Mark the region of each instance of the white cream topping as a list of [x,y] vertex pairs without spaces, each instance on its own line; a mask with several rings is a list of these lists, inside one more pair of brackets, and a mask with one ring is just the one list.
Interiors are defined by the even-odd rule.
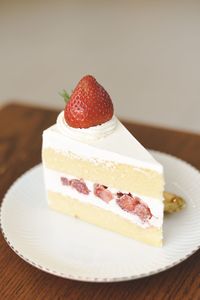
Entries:
[[58,116],[56,125],[59,131],[65,136],[67,136],[79,141],[85,141],[83,142],[92,141],[103,138],[108,135],[112,133],[117,125],[118,119],[114,116],[113,115],[112,119],[100,125],[95,126],[88,128],[74,128],[69,126],[66,122],[64,116],[64,112],[61,112]]
[[121,123],[116,117],[104,124],[93,128],[83,129],[68,128],[63,118],[63,113],[61,113],[58,118],[57,123],[43,132],[43,148],[51,148],[59,152],[66,154],[72,153],[84,159],[100,162],[100,161],[109,163],[118,163],[130,165],[136,168],[147,169],[151,169],[163,175],[163,166],[155,160],[151,155],[130,133]]
[[[51,191],[60,193],[60,194],[74,198],[84,203],[88,203],[110,211],[144,228],[147,228],[151,226],[161,227],[163,222],[163,202],[158,199],[152,198],[137,194],[131,194],[140,198],[150,209],[153,216],[147,222],[143,222],[137,215],[131,214],[127,212],[120,208],[115,199],[111,200],[108,204],[93,194],[93,182],[84,179],[84,181],[91,192],[87,195],[80,193],[76,190],[70,186],[62,185],[61,181],[61,177],[66,177],[69,179],[74,179],[74,177],[65,174],[61,172],[54,171],[50,169],[44,167],[44,174],[46,189]],[[120,192],[112,187],[108,189],[114,194]],[[127,191],[119,191],[124,193],[128,193]]]

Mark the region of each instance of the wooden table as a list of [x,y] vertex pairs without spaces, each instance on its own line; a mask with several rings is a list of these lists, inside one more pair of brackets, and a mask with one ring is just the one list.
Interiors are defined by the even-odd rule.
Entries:
[[[13,252],[6,243],[1,233],[0,235],[0,300],[6,300],[25,299],[29,300],[36,299],[78,299],[82,300],[87,299],[95,300],[100,299],[121,299],[154,299],[158,300],[175,299],[188,299],[195,300],[200,299],[200,250],[185,261],[171,269],[150,277],[121,283],[88,283],[80,282],[59,278],[41,271],[26,263]],[[0,110],[0,199],[2,199],[6,191],[18,176],[41,161],[41,136],[43,129],[54,123],[58,112],[51,110],[35,107],[31,107],[14,104],[9,104]],[[125,123],[127,127],[144,146],[153,149],[162,151],[179,157],[187,161],[200,170],[200,135],[165,129],[133,123]]]

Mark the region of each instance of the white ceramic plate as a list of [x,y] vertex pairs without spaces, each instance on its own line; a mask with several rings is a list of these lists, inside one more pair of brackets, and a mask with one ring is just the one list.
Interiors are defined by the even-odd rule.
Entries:
[[42,270],[61,277],[85,281],[111,282],[128,280],[148,276],[165,270],[179,263],[184,260],[198,249],[200,245],[200,173],[190,165],[170,155],[152,151],[154,157],[164,165],[166,180],[166,190],[179,194],[186,199],[187,207],[180,212],[166,217],[164,224],[164,247],[160,249],[149,246],[67,216],[55,212],[48,209],[45,199],[42,166],[38,165],[25,173],[13,184],[3,199],[1,210],[1,229],[8,244],[19,256],[32,265]]

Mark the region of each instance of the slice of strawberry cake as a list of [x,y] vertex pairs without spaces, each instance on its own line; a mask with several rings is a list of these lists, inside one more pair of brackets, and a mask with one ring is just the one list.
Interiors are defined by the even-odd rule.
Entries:
[[113,104],[110,97],[103,87],[92,76],[88,75],[81,79],[70,97],[64,91],[63,95],[67,103],[64,111],[59,114],[56,124],[47,129],[43,133],[42,157],[46,190],[49,207],[55,210],[81,219],[104,228],[155,246],[162,246],[163,196],[164,185],[163,168],[150,154],[129,132],[114,115]]

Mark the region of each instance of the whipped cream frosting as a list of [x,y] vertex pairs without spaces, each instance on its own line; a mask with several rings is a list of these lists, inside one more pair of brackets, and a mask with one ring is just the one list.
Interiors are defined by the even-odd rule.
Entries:
[[43,132],[43,148],[51,148],[59,152],[66,154],[73,153],[80,157],[94,162],[99,161],[110,163],[120,163],[130,165],[142,171],[142,169],[149,169],[157,172],[163,174],[163,166],[155,160],[152,156],[134,137],[122,124],[115,116],[109,121],[104,124],[86,129],[78,129],[69,127],[64,120],[63,111],[58,117],[57,123]]
[[[88,203],[110,211],[122,217],[127,219],[133,223],[144,228],[149,228],[147,227],[154,226],[160,228],[163,222],[163,203],[157,199],[152,198],[137,194],[131,194],[140,198],[150,209],[153,216],[148,222],[142,222],[140,218],[137,215],[131,214],[121,209],[114,199],[109,202],[109,204],[104,202],[104,201],[97,197],[92,193],[89,195],[85,195],[68,186],[62,186],[60,179],[62,177],[66,177],[69,179],[74,179],[74,177],[65,174],[61,172],[55,171],[44,167],[44,174],[46,189],[55,192],[59,193],[65,196],[69,196],[78,200],[84,203]],[[84,180],[86,184],[90,191],[93,191],[93,182],[86,180]],[[114,194],[119,191],[113,188],[108,189]],[[129,193],[126,191],[120,191],[123,193]]]
[[76,140],[85,142],[88,141],[94,141],[103,138],[108,135],[112,133],[115,129],[117,125],[118,121],[116,117],[114,116],[113,115],[112,119],[100,125],[89,127],[91,128],[74,128],[69,126],[66,122],[64,116],[64,112],[61,112],[58,116],[57,120],[56,125],[59,131],[65,136],[67,136]]

